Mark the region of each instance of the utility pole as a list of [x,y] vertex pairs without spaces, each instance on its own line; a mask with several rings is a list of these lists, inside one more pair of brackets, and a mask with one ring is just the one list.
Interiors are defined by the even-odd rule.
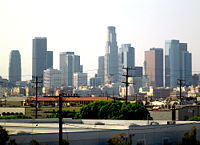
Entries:
[[136,95],[136,104],[137,102],[137,93]]
[[181,79],[178,79],[178,81],[177,85],[179,85],[180,89],[180,105],[182,105],[182,86],[186,84],[184,83],[185,81]]
[[63,117],[62,114],[63,116],[62,111],[62,100],[63,94],[59,94],[59,145],[62,145],[62,126],[63,122],[62,119]]
[[[69,97],[69,94],[65,94],[62,90],[59,94],[59,145],[62,145],[63,144],[62,139],[63,141],[63,133],[62,135],[63,125],[62,127],[63,123],[63,114],[62,110],[63,102],[63,97]],[[71,96],[75,96],[75,94],[73,95],[72,93]]]
[[127,105],[128,95],[128,88],[129,84],[133,84],[134,83],[129,83],[128,80],[129,77],[133,77],[130,75],[129,74],[129,70],[133,70],[133,68],[129,67],[125,67],[121,68],[126,70],[126,75],[122,75],[126,77],[126,81],[125,82],[121,82],[125,84],[126,88],[126,103]]
[[36,84],[36,102],[35,106],[36,104],[35,108],[36,106],[35,110],[36,108],[35,113],[35,117],[37,120],[38,114],[37,115],[38,110],[38,99],[37,101],[38,97],[38,84],[43,82],[37,81],[39,80],[37,79],[42,77],[35,76],[35,80],[36,78],[35,82],[32,82]]

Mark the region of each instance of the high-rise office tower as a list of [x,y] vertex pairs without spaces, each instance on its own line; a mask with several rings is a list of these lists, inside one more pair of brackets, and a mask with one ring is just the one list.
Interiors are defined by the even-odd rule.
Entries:
[[45,68],[48,69],[49,68],[53,68],[53,51],[46,51],[46,64]]
[[[132,45],[130,44],[122,44],[120,49],[119,50],[119,60],[120,58],[119,63],[121,67],[121,68],[118,69],[121,70],[122,70],[122,67],[128,67],[134,69],[135,65],[135,48],[130,46]],[[134,70],[129,70],[130,74],[128,74],[134,76]]]
[[187,85],[191,85],[192,77],[192,55],[187,50],[187,43],[179,43],[179,40],[169,40],[165,42],[165,81],[165,86],[168,87],[176,87],[178,79],[182,79],[185,80],[186,84]]
[[12,50],[10,54],[9,67],[9,81],[14,84],[17,82],[15,81],[21,81],[21,56],[19,51],[17,50]]
[[187,86],[192,85],[192,54],[190,53],[186,50],[182,50],[181,53],[181,63],[182,61],[181,66],[181,78],[185,81],[185,85]]
[[118,48],[116,38],[115,27],[111,26],[109,26],[108,29],[108,36],[106,44],[106,49],[104,63],[104,79],[105,77],[104,82],[105,84],[110,83],[117,83],[118,81],[119,74],[118,69]]
[[159,48],[152,48],[148,51],[145,51],[145,60],[146,68],[146,72],[150,81],[150,85],[154,87],[162,87],[163,85],[163,49]]
[[143,67],[139,66],[135,66],[134,68],[133,77],[142,77],[143,75]]
[[101,81],[101,83],[99,84],[103,85],[104,83],[104,56],[99,56],[98,59],[98,72],[97,76]]
[[82,74],[83,70],[83,65],[80,65],[80,71]]
[[53,52],[51,51],[47,51],[47,38],[45,37],[36,37],[33,39],[32,52],[32,78],[35,79],[34,77],[40,77],[40,79],[38,80],[42,81],[43,75],[43,71],[49,68],[53,68]]
[[60,69],[62,73],[63,77],[63,80],[62,85],[67,86],[73,86],[73,76],[75,72],[80,72],[80,56],[74,54],[74,52],[63,52],[61,53],[60,54]]

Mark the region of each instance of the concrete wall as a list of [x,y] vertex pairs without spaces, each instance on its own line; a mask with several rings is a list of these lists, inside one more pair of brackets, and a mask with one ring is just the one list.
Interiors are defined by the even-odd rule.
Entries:
[[154,120],[172,120],[172,111],[170,110],[168,111],[149,111],[150,115],[153,119]]
[[184,106],[186,107],[181,107],[183,108],[179,109],[178,115],[177,113],[179,120],[186,120],[193,117],[194,116],[200,116],[200,106]]
[[[184,121],[195,116],[200,116],[200,106],[196,105],[197,106],[192,106],[192,105],[190,106],[177,106],[176,113],[176,120]],[[170,110],[165,110],[167,111],[161,110],[156,110],[152,111],[149,111],[151,116],[155,120],[172,120],[172,111]]]

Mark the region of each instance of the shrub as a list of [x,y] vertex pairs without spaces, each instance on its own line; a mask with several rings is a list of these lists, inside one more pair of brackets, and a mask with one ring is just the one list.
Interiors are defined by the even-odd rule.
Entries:
[[176,144],[179,145],[200,145],[200,143],[196,138],[196,127],[193,126],[191,130],[191,131],[190,135],[189,132],[185,132],[184,136],[183,136],[181,141]]
[[[68,109],[64,109],[66,110],[63,110],[63,118],[75,118],[75,116],[76,112]],[[47,115],[47,118],[58,118],[59,116],[58,110],[56,113],[49,113],[51,114]]]
[[195,116],[191,118],[186,121],[200,121],[200,117],[199,116]]
[[0,128],[0,145],[6,145],[6,143],[9,139],[8,133],[1,125]]
[[29,144],[30,145],[40,145],[39,142],[34,139],[32,139]]
[[3,115],[5,116],[0,116],[0,119],[31,119],[31,117],[26,115]]
[[127,134],[123,133],[119,133],[115,138],[114,136],[107,141],[108,145],[131,145],[132,143],[132,141],[131,136],[127,137],[124,136]]

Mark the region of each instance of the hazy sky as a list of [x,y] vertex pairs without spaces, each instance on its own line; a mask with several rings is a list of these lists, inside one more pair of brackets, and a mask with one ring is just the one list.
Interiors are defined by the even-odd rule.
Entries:
[[14,0],[0,0],[0,75],[6,78],[8,77],[9,55],[11,50],[20,50],[22,61],[22,74],[23,80],[31,78],[32,70],[32,39],[38,36],[47,37],[48,49],[54,51],[54,68],[59,68],[59,53],[66,51],[74,51],[76,54],[81,56],[81,62],[84,66],[84,71],[90,73],[89,78],[97,70],[98,60],[98,56],[104,55],[107,35],[107,26],[115,26],[117,35],[118,47],[123,43],[131,43],[136,52],[136,65],[142,65],[144,60],[144,51],[152,47],[164,48],[165,40],[172,39],[177,39],[188,44],[188,50],[193,54],[193,73],[200,73],[199,56],[200,58],[200,0],[97,0]]

